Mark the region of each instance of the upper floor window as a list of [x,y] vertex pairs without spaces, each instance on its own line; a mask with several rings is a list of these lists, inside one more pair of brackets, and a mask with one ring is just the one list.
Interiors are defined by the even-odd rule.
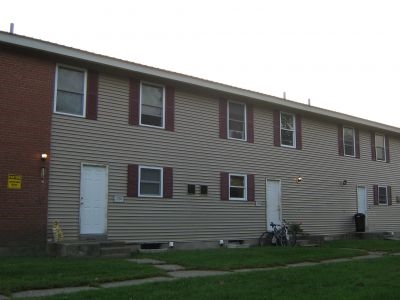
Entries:
[[349,156],[355,156],[355,133],[354,128],[347,127],[343,127],[343,141],[344,151],[344,155]]
[[165,88],[162,86],[153,84],[145,83],[141,83],[140,106],[140,124],[145,125],[159,127],[164,128],[165,120],[164,122],[165,108]]
[[162,186],[163,187],[162,181],[163,177],[162,174],[163,169],[158,167],[151,167],[139,166],[139,196],[146,196],[161,197],[163,194]]
[[376,156],[376,160],[381,161],[386,161],[386,143],[385,139],[386,139],[385,135],[377,134],[375,134],[375,146]]
[[219,100],[219,134],[220,138],[225,139],[233,139],[245,141],[249,143],[254,143],[254,114],[253,105],[248,103],[247,104],[239,102],[231,101],[221,97]]
[[61,113],[70,115],[81,116],[85,116],[86,103],[86,71],[81,69],[77,69],[63,66],[58,66],[56,74],[56,91],[54,112]]
[[228,109],[228,113],[229,117],[228,126],[229,138],[234,139],[246,140],[246,105],[244,104],[233,102],[229,102]]
[[281,112],[280,115],[280,128],[281,142],[281,146],[293,147],[294,149],[296,146],[296,124],[295,115],[287,113]]

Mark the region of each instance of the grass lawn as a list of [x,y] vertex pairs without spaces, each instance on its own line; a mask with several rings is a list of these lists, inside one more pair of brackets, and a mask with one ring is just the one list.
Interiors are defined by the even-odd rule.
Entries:
[[324,249],[325,247],[333,248],[344,248],[359,249],[363,249],[369,251],[375,251],[396,252],[400,252],[400,241],[387,240],[371,239],[361,239],[359,240],[339,240],[327,242],[323,244]]
[[150,265],[139,265],[124,259],[76,258],[25,257],[0,257],[0,294],[8,294],[11,292],[33,289],[87,285],[91,285],[95,286],[101,282],[141,278],[152,277],[166,273]]
[[63,295],[51,297],[45,299],[67,299],[71,300],[86,299],[108,299],[181,300],[201,300],[205,299],[214,300],[250,299],[254,300],[263,299],[294,299],[298,300],[321,299],[358,299],[362,300],[383,299],[387,300],[400,299],[400,292],[398,280],[400,276],[400,257],[391,257],[387,256],[378,259],[305,267],[253,272],[203,278],[182,279],[177,281],[142,285],[138,286],[82,292],[71,295]]
[[235,270],[233,269],[276,266],[305,261],[321,261],[327,259],[358,256],[366,254],[364,250],[346,249],[341,249],[332,247],[320,248],[292,247],[255,247],[244,249],[229,249],[225,248],[205,250],[179,250],[153,254],[137,254],[136,257],[141,257],[152,258],[162,260],[172,264],[178,264],[184,266],[188,269]]

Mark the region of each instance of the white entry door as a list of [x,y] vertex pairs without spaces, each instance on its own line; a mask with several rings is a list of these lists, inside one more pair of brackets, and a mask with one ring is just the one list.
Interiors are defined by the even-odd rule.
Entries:
[[358,213],[362,213],[366,215],[367,215],[367,190],[365,186],[357,186],[357,207]]
[[80,234],[92,234],[97,235],[106,233],[107,208],[108,188],[108,170],[106,166],[90,165],[83,164],[81,171],[81,187],[80,210]]
[[268,231],[273,229],[270,225],[271,222],[280,224],[282,222],[281,199],[281,180],[273,180],[267,179],[266,182],[266,218]]

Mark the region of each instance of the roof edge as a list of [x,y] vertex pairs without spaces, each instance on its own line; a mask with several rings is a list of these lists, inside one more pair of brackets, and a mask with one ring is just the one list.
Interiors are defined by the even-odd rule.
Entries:
[[0,43],[26,48],[85,61],[127,71],[140,73],[151,76],[159,77],[186,84],[213,90],[218,92],[231,94],[256,100],[265,102],[273,105],[286,107],[286,108],[319,115],[338,120],[338,121],[358,124],[397,134],[400,134],[400,128],[337,112],[277,97],[228,85],[186,75],[152,67],[103,55],[85,51],[78,49],[25,36],[0,31]]

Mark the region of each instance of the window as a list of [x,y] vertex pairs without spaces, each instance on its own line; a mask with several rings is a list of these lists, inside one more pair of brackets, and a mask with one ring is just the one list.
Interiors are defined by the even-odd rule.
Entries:
[[71,68],[63,66],[58,66],[56,74],[56,87],[55,112],[65,114],[79,116],[85,116],[85,105],[86,97],[85,93],[86,87],[86,71],[84,70]]
[[229,174],[229,199],[232,200],[246,200],[247,192],[247,184],[246,175],[234,174]]
[[281,146],[293,147],[294,149],[296,146],[296,131],[295,116],[292,114],[280,112],[280,130]]
[[228,109],[229,122],[228,126],[229,138],[232,139],[246,140],[246,105],[244,104],[233,102],[229,102]]
[[347,127],[343,127],[343,137],[344,151],[344,155],[347,156],[355,156],[355,132],[353,128]]
[[379,186],[378,189],[378,201],[379,205],[384,204],[382,205],[387,205],[388,203],[388,195],[387,186]]
[[163,194],[163,189],[162,178],[163,168],[139,166],[139,196],[146,196],[161,197]]
[[375,144],[376,156],[376,160],[381,161],[386,161],[386,146],[385,135],[377,134],[375,134]]
[[140,105],[141,109],[140,116],[140,124],[145,125],[159,127],[164,128],[164,112],[165,94],[165,90],[163,86],[155,85],[153,84],[143,83],[141,84]]
[[246,104],[237,102],[229,101],[226,99],[221,97],[219,100],[219,137],[223,139],[233,139],[245,141],[249,143],[254,143],[254,114],[253,105],[248,103]]

